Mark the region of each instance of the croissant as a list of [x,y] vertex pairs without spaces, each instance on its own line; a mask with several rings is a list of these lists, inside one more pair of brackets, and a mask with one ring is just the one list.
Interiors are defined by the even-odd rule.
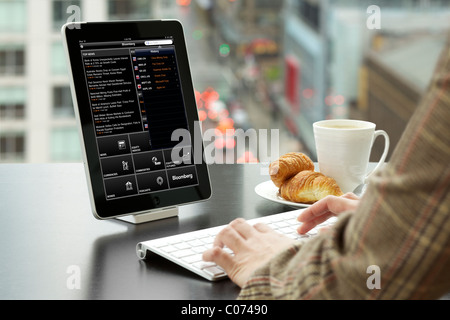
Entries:
[[314,164],[310,158],[304,154],[299,152],[291,152],[283,155],[277,160],[273,162],[269,166],[269,174],[274,184],[278,187],[280,187],[284,181],[290,178],[299,172],[305,170],[314,170]]
[[290,201],[311,204],[329,195],[341,196],[343,193],[334,179],[317,172],[306,170],[298,173],[294,176],[283,183],[279,190],[281,196],[285,199]]

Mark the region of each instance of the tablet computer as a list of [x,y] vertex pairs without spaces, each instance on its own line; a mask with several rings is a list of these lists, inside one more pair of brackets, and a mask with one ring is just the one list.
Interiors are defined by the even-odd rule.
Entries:
[[195,136],[197,140],[201,139],[199,120],[182,25],[176,20],[147,20],[142,21],[88,22],[68,23],[61,28],[71,76],[71,90],[82,143],[83,158],[88,184],[92,209],[95,217],[102,219],[133,215],[208,199],[212,195],[207,165],[203,159],[203,143],[189,138]]

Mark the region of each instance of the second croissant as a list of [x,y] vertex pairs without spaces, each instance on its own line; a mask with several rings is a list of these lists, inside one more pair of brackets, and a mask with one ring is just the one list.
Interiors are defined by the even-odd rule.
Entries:
[[326,176],[318,172],[307,170],[298,173],[294,176],[284,182],[279,189],[280,195],[285,199],[290,201],[311,204],[329,195],[341,196],[343,193],[334,179]]

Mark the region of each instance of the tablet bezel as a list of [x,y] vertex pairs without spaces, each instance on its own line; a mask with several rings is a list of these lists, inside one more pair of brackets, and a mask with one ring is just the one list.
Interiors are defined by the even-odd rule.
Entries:
[[[201,140],[201,133],[193,86],[183,29],[180,22],[176,20],[143,20],[141,21],[85,22],[69,23],[62,27],[63,40],[66,53],[71,81],[71,91],[81,139],[84,166],[88,183],[91,205],[94,216],[99,219],[107,219],[144,213],[160,209],[206,200],[211,197],[212,192],[208,168],[203,156],[204,147],[202,143],[194,142],[194,137]],[[196,155],[196,148],[201,148],[201,163],[195,163],[197,173],[198,185],[174,189],[168,189],[151,193],[109,200],[106,197],[100,165],[100,160],[97,147],[95,130],[90,108],[87,92],[87,86],[80,51],[80,40],[93,41],[122,41],[126,39],[138,40],[166,36],[172,36],[174,42],[187,118],[192,142],[193,154]]]

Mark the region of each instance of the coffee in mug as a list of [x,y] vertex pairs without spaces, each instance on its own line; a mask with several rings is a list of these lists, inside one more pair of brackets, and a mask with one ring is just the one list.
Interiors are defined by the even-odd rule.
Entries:
[[[353,191],[358,185],[365,182],[374,172],[380,168],[385,161],[389,148],[389,138],[386,132],[382,130],[375,130],[376,126],[374,123],[365,121],[345,119],[316,121],[313,125],[314,135],[318,161],[319,171],[328,176],[333,177],[344,193]],[[385,144],[384,151],[376,167],[370,172],[368,172],[368,166],[370,154],[374,141],[379,136],[385,137]]]

